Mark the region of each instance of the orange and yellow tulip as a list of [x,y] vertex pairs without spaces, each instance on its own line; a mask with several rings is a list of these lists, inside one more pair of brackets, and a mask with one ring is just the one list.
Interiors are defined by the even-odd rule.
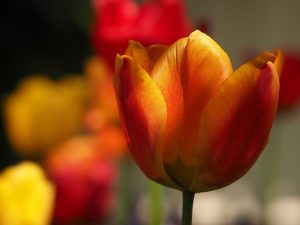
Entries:
[[184,191],[193,192],[203,192],[223,187],[233,182],[245,174],[254,163],[267,143],[269,133],[277,110],[279,87],[279,72],[282,66],[282,54],[279,50],[263,53],[255,59],[244,64],[234,71],[227,55],[217,43],[205,34],[199,31],[195,31],[185,38],[180,39],[170,46],[163,46],[155,45],[145,48],[140,43],[131,41],[124,55],[116,57],[115,87],[121,119],[131,154],[139,166],[149,178],[164,185]]

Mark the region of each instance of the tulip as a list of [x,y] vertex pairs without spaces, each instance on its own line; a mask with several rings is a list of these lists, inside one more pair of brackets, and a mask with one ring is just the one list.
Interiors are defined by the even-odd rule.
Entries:
[[[193,197],[192,193],[208,191],[223,187],[230,184],[245,174],[254,163],[267,143],[268,137],[277,109],[279,90],[279,79],[278,72],[282,65],[282,53],[278,51],[264,53],[233,71],[230,60],[221,47],[205,34],[199,31],[195,31],[185,38],[180,39],[170,46],[155,45],[145,48],[140,43],[131,41],[124,55],[116,57],[115,87],[121,120],[131,154],[145,175],[156,182],[183,191],[185,196],[184,207],[191,207],[186,205]],[[185,221],[191,220],[190,215],[183,214]]]
[[299,102],[300,98],[300,58],[297,54],[288,52],[284,52],[284,61],[285,61],[284,65],[282,69],[282,75],[280,79],[280,90],[279,105],[280,109],[289,109],[296,105]]
[[65,77],[57,82],[53,81],[45,76],[37,75],[25,79],[21,81],[14,93],[10,94],[6,100],[4,110],[6,132],[11,144],[18,153],[25,156],[34,156],[41,155],[52,146],[62,141],[80,131],[84,113],[86,108],[88,95],[85,80],[78,76],[73,76]]
[[[182,0],[166,0],[146,1],[139,5],[135,0],[92,0],[95,16],[92,28],[92,41],[97,53],[104,57],[111,67],[113,68],[116,53],[122,53],[126,48],[129,39],[137,40],[147,45],[156,43],[165,44],[170,44],[179,38],[185,36],[191,31],[190,24],[187,18]],[[174,26],[174,21],[176,21],[176,26]]]
[[119,159],[119,172],[118,183],[120,187],[118,194],[118,203],[116,223],[121,224],[125,224],[128,216],[128,200],[131,188],[131,181],[127,178],[131,175],[127,154],[127,148],[126,143],[120,122],[117,105],[113,82],[113,74],[111,69],[103,59],[102,57],[94,56],[85,61],[84,73],[87,78],[89,86],[89,90],[91,91],[91,104],[85,115],[84,124],[88,131],[95,137],[96,147],[98,150],[104,157],[114,159],[112,160]]
[[119,124],[119,118],[117,106],[112,77],[113,77],[112,73],[110,69],[102,58],[95,56],[90,58],[85,62],[84,73],[87,79],[89,87],[91,94],[91,102],[90,107],[85,117],[85,124],[88,129],[93,132],[97,132],[107,125],[114,124]]
[[45,225],[50,224],[54,195],[54,186],[47,180],[43,171],[37,164],[30,162],[24,162],[17,165],[5,169],[0,176],[0,225]]
[[75,136],[53,149],[47,154],[45,162],[46,169],[50,177],[56,185],[57,191],[54,207],[53,219],[56,224],[86,224],[96,222],[103,221],[111,210],[112,190],[112,185],[115,179],[115,168],[113,163],[105,159],[99,150],[94,136],[86,136]]
[[86,76],[91,94],[91,103],[84,116],[84,124],[88,131],[97,137],[96,140],[98,147],[97,147],[105,156],[112,156],[112,158],[118,158],[122,156],[127,147],[121,127],[118,112],[111,71],[102,59],[95,56],[86,61],[85,66],[85,76]]

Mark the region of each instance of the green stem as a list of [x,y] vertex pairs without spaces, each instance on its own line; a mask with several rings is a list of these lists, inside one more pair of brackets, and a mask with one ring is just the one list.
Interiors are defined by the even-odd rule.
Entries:
[[162,224],[163,216],[162,199],[161,190],[162,192],[161,186],[151,181],[149,181],[149,185],[150,203],[151,216],[150,214],[151,221],[150,225],[160,225]]
[[118,210],[116,218],[117,220],[117,224],[127,224],[128,220],[129,210],[130,212],[130,207],[127,207],[130,205],[131,189],[131,162],[128,158],[124,158],[120,160],[119,169],[119,186],[118,184],[119,190],[119,195],[118,200],[119,198]]
[[182,217],[182,225],[191,225],[192,223],[192,219],[193,205],[194,197],[195,193],[186,191],[183,191],[183,200]]

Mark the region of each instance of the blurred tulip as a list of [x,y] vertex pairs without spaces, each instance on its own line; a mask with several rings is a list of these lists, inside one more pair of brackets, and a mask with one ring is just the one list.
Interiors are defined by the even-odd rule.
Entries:
[[116,211],[116,216],[114,219],[117,224],[125,224],[129,215],[128,200],[130,193],[130,167],[128,167],[126,157],[122,157],[127,149],[126,143],[123,132],[121,128],[113,82],[112,70],[108,67],[106,62],[102,58],[94,56],[87,60],[85,64],[85,75],[87,78],[92,97],[90,106],[85,115],[84,124],[90,133],[94,136],[94,140],[99,153],[105,158],[109,158],[113,160],[120,159],[118,166],[119,166],[118,183],[119,188],[118,193],[118,205]]
[[90,224],[88,223],[103,221],[108,214],[111,208],[112,194],[112,187],[115,177],[115,169],[113,164],[109,161],[105,160],[96,148],[95,138],[91,136],[76,136],[49,152],[45,164],[47,170],[57,187],[57,192],[54,213],[54,220],[55,224]]
[[111,71],[100,57],[91,57],[85,64],[85,74],[87,78],[92,97],[90,106],[85,115],[84,123],[89,132],[95,135],[98,148],[101,152],[107,156],[112,156],[112,158],[117,158],[122,155],[127,148],[126,143],[120,124],[115,93],[112,78]]
[[88,128],[92,131],[98,131],[108,124],[116,124],[120,123],[119,118],[116,100],[114,88],[113,84],[112,73],[102,58],[94,56],[87,60],[85,64],[85,75],[88,81],[90,92],[91,90],[91,104],[92,106],[89,111],[86,117],[86,124]]
[[35,155],[40,154],[52,146],[78,132],[81,128],[83,116],[87,103],[87,99],[88,95],[85,80],[78,76],[74,76],[66,77],[57,82],[55,82],[44,76],[33,76],[22,81],[17,88],[18,89],[6,99],[5,110],[6,128],[8,137],[15,150],[24,155]]
[[18,165],[10,167],[4,170],[0,176],[0,225],[45,225],[50,224],[54,195],[54,188],[50,182],[46,178],[42,169],[37,164],[30,162],[23,162]]
[[253,164],[266,145],[268,137],[277,109],[279,89],[279,78],[276,70],[280,70],[282,63],[282,55],[280,51],[263,53],[255,59],[243,65],[233,72],[230,61],[226,53],[210,37],[196,30],[189,37],[180,39],[169,47],[156,45],[145,48],[138,42],[130,42],[124,56],[117,56],[116,65],[115,87],[122,122],[131,154],[144,173],[151,179],[167,186],[188,192],[201,192],[216,189],[230,184],[246,173]]
[[292,53],[284,52],[284,65],[282,69],[282,75],[280,79],[280,88],[279,107],[282,109],[289,109],[296,105],[299,102],[300,98],[300,54],[298,55]]
[[103,129],[100,133],[96,134],[95,135],[95,141],[98,151],[104,156],[102,157],[106,157],[114,159],[119,158],[125,153],[127,148],[126,143],[123,132],[120,128],[112,126],[107,126],[107,127]]
[[[96,50],[100,55],[104,57],[113,69],[116,52],[117,53],[123,53],[130,39],[137,40],[146,45],[157,43],[162,44],[170,44],[179,38],[185,36],[191,31],[191,27],[184,9],[184,5],[182,0],[158,0],[146,1],[140,5],[134,0],[92,0],[95,13],[95,18],[92,29],[92,40]],[[174,21],[176,21],[176,26],[174,26]]]

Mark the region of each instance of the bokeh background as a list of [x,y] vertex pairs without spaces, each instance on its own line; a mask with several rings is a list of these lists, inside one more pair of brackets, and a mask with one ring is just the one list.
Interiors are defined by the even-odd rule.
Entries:
[[[34,74],[45,74],[56,79],[66,73],[78,73],[82,72],[83,61],[92,53],[89,37],[89,21],[92,11],[89,2],[84,0],[68,1],[37,1],[33,0],[28,2],[18,1],[2,1],[0,21],[0,34],[1,88],[1,97],[3,102],[6,95],[13,91],[19,81],[26,76]],[[3,127],[3,114],[1,110],[1,143],[2,147],[1,152],[1,168],[18,160],[9,145]]]
[[[8,139],[4,124],[3,107],[8,95],[12,93],[23,78],[33,74],[43,74],[56,80],[67,74],[84,74],[84,63],[90,56],[96,54],[91,42],[91,22],[94,16],[90,1],[84,0],[30,0],[26,1],[16,0],[2,0],[0,10],[0,94],[1,98],[0,125],[0,169],[20,162],[23,158],[17,154]],[[291,214],[290,219],[284,218],[277,218],[269,220],[268,224],[289,225],[300,225],[300,201],[300,163],[300,106],[296,104],[288,109],[280,110],[270,136],[270,143],[254,166],[245,177],[236,183],[220,191],[203,194],[203,199],[196,201],[194,211],[198,210],[194,219],[200,221],[207,217],[207,222],[198,222],[203,225],[223,225],[222,220],[239,214],[238,219],[229,224],[261,224],[269,214],[278,216],[278,212],[286,212],[281,217]],[[299,12],[300,4],[299,0],[254,0],[250,1],[230,0],[188,0],[184,2],[188,16],[195,28],[205,27],[206,31],[223,47],[230,57],[235,68],[251,57],[264,50],[270,50],[280,48],[300,56],[300,31],[299,26],[300,16]],[[179,193],[163,188],[164,201],[163,205],[170,204],[176,205],[180,198]],[[139,200],[135,197],[139,217],[146,217],[149,210],[143,202],[145,201],[142,194]],[[146,180],[133,164],[133,175],[141,177],[138,182],[142,183]],[[176,210],[171,209],[174,215],[173,224],[178,224]],[[275,205],[268,212],[267,205],[273,201]],[[226,208],[230,210],[223,215]],[[229,202],[236,204],[230,207]],[[149,224],[146,220],[141,224]]]

